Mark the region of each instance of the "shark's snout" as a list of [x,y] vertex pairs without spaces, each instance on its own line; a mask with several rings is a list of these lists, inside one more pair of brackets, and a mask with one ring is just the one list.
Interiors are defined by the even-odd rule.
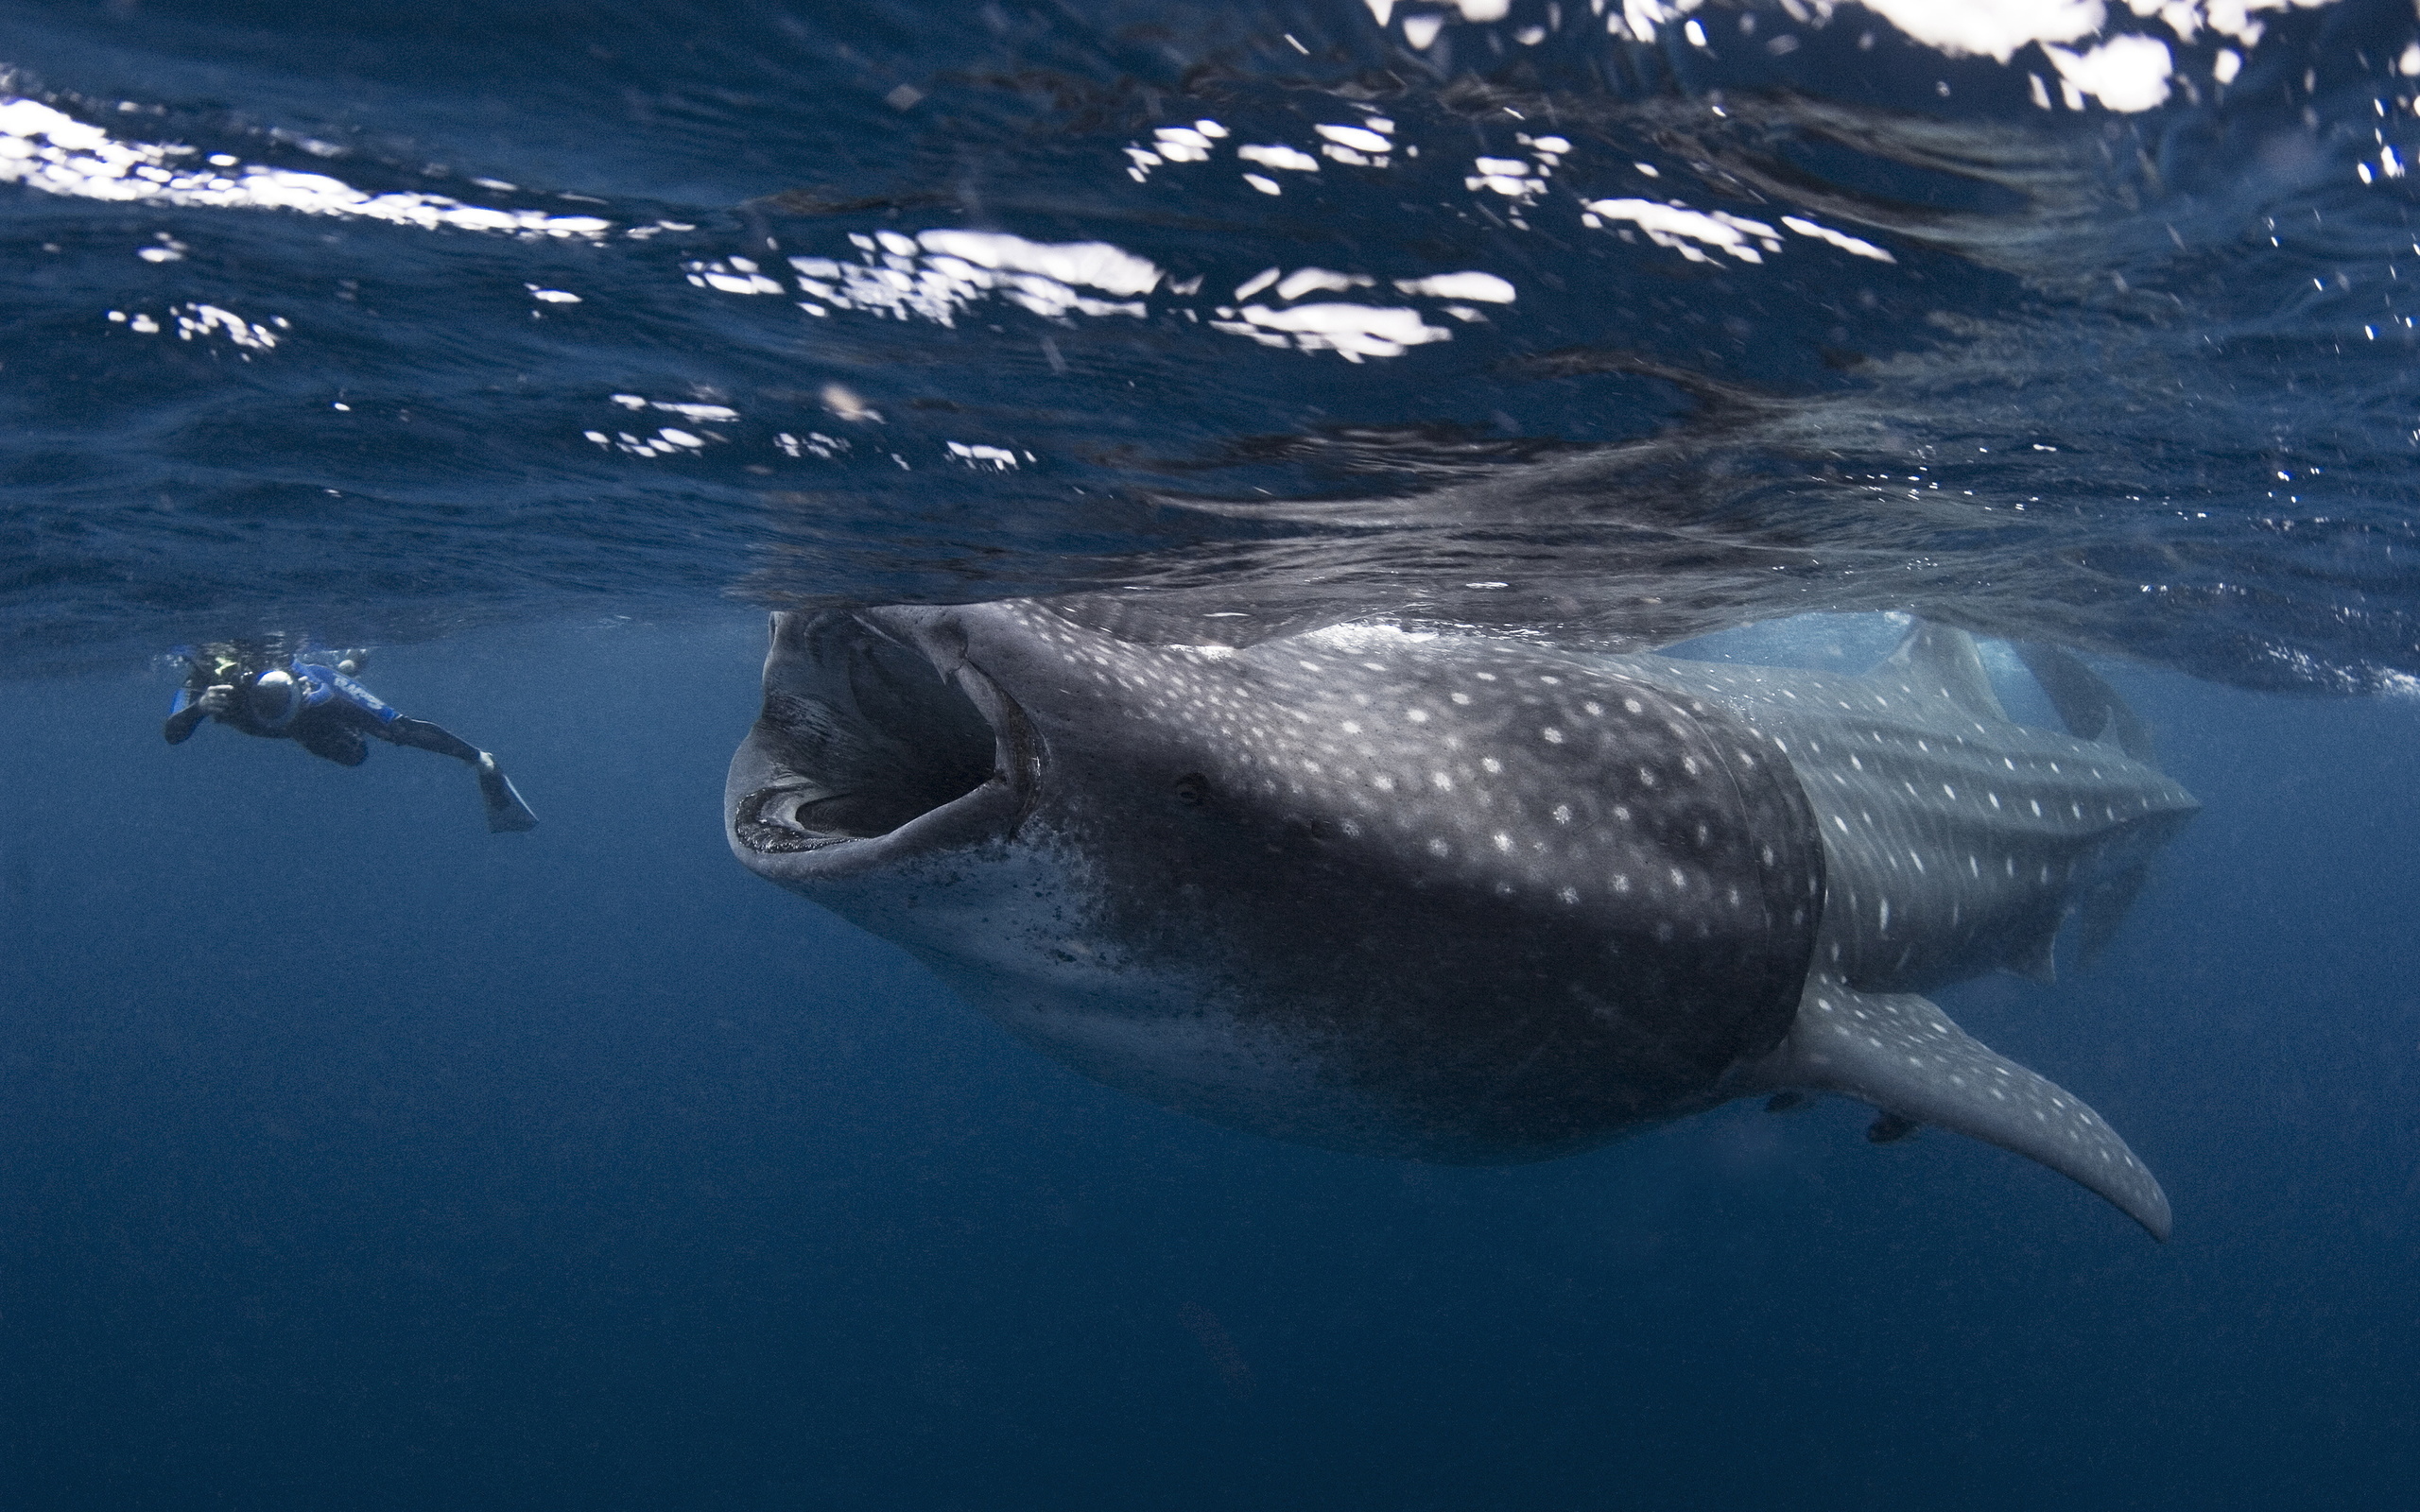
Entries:
[[913,611],[888,611],[891,624],[851,610],[773,615],[762,713],[734,759],[726,788],[726,833],[742,862],[777,882],[803,882],[892,861],[903,853],[1004,833],[1028,799],[1037,763],[1028,726],[1016,705],[959,654],[945,627]]

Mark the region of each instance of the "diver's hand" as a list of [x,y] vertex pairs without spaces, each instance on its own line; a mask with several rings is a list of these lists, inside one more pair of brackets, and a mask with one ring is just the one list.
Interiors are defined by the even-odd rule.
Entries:
[[195,706],[213,716],[223,715],[233,709],[235,690],[229,684],[212,685],[195,700]]

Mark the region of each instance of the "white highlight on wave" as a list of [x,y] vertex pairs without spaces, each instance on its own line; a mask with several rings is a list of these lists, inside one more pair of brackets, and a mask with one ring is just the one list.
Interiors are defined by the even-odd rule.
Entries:
[[1148,293],[1164,276],[1158,267],[1147,260],[1106,243],[1040,244],[1004,233],[938,230],[921,232],[916,241],[928,252],[954,257],[988,269],[1038,274],[1069,284],[1095,287],[1113,294],[1131,295]]
[[776,435],[776,446],[786,455],[794,459],[807,454],[825,460],[853,450],[848,440],[810,431],[803,437],[785,432]]
[[725,438],[715,435],[702,436],[676,427],[662,427],[652,437],[641,438],[627,432],[617,432],[611,436],[596,430],[583,431],[583,438],[605,449],[640,456],[661,456],[701,452],[710,439],[719,441]]
[[[1004,472],[1017,468],[1020,464],[1017,454],[1007,449],[980,443],[966,443],[951,440],[945,443],[950,456],[973,469]],[[1024,455],[1027,461],[1032,460],[1032,454],[1028,452]]]
[[1350,166],[1384,168],[1391,164],[1393,143],[1391,139],[1392,122],[1373,116],[1365,125],[1322,124],[1313,126],[1315,133],[1322,139],[1320,149],[1322,156]]
[[[937,228],[912,238],[894,232],[851,235],[864,258],[856,263],[801,256],[788,259],[809,315],[825,315],[832,306],[905,318],[912,315],[949,326],[975,299],[994,294],[1048,318],[1063,319],[1072,315],[1142,317],[1148,308],[1140,300],[1103,300],[1080,290],[1132,296],[1149,293],[1164,280],[1163,270],[1145,259],[1106,243],[1039,243],[1005,233]],[[756,292],[752,288],[726,288],[724,292]]]
[[760,272],[756,263],[744,257],[733,257],[728,259],[690,261],[683,265],[687,281],[694,285],[739,295],[781,295],[786,292],[783,284]]
[[[803,310],[821,318],[840,308],[901,319],[925,318],[951,327],[976,299],[997,297],[1061,323],[1078,315],[1144,318],[1150,310],[1142,296],[1163,288],[1178,298],[1197,293],[1201,278],[1168,286],[1167,273],[1149,260],[1107,243],[1042,243],[1001,232],[939,228],[909,235],[889,230],[850,235],[861,257],[856,263],[804,255],[788,258]],[[1239,305],[1273,287],[1275,301],[1219,308],[1208,326],[1272,347],[1307,352],[1334,352],[1351,361],[1400,355],[1409,347],[1451,339],[1450,329],[1430,324],[1417,309],[1341,302],[1292,303],[1307,294],[1344,292],[1376,284],[1373,276],[1308,266],[1287,274],[1273,266],[1244,282],[1232,296]],[[1463,301],[1445,305],[1443,313],[1466,322],[1484,319],[1476,303],[1509,304],[1517,298],[1513,284],[1495,274],[1468,270],[1394,281],[1396,290],[1419,297]],[[766,268],[736,257],[689,265],[692,284],[744,297],[785,290]]]
[[[1350,362],[1400,355],[1410,347],[1452,339],[1450,329],[1432,325],[1415,309],[1330,301],[1277,309],[1264,303],[1247,303],[1267,290],[1288,304],[1305,294],[1346,291],[1375,284],[1374,277],[1312,266],[1284,273],[1274,266],[1241,283],[1233,297],[1242,308],[1220,306],[1207,324],[1215,331],[1246,337],[1267,347],[1310,352],[1333,351]],[[1392,281],[1398,291],[1421,297],[1498,303],[1512,303],[1518,293],[1511,283],[1492,274],[1474,270]],[[1443,305],[1443,313],[1464,321],[1484,320],[1484,315],[1468,303]]]
[[1536,136],[1524,132],[1515,134],[1517,145],[1530,151],[1536,160],[1534,163],[1516,158],[1478,156],[1474,159],[1474,173],[1463,180],[1466,189],[1486,189],[1515,201],[1514,224],[1523,225],[1516,211],[1545,192],[1564,155],[1572,151],[1569,140],[1558,135]]
[[[1235,146],[1236,161],[1283,173],[1319,173],[1322,157],[1347,166],[1384,169],[1393,164],[1395,122],[1374,112],[1356,123],[1319,123],[1312,126],[1318,156],[1288,144],[1240,142]],[[1167,164],[1208,163],[1231,131],[1219,122],[1204,118],[1186,126],[1155,127],[1150,146],[1130,142],[1122,149],[1132,162],[1125,172],[1137,182],[1149,182],[1153,170]],[[1284,183],[1263,172],[1241,171],[1238,175],[1247,185],[1265,195],[1282,196]],[[1419,148],[1408,146],[1406,155],[1417,157]]]
[[1448,329],[1427,325],[1416,310],[1331,302],[1275,309],[1254,304],[1240,310],[1241,319],[1214,319],[1208,322],[1214,330],[1250,337],[1263,345],[1308,352],[1334,351],[1350,362],[1400,355],[1408,347],[1452,338]]
[[2168,45],[2153,37],[2123,34],[2083,55],[2048,43],[2043,49],[2057,70],[2072,109],[2081,105],[2076,95],[2097,97],[2105,108],[2121,112],[2136,112],[2155,108],[2169,98],[2173,61]]
[[[2067,106],[2080,111],[2091,97],[2114,112],[2132,112],[2152,109],[2168,98],[2175,62],[2165,42],[2140,33],[2119,33],[2088,49],[2071,46],[2104,34],[2118,8],[2102,0],[1864,0],[1851,14],[1878,13],[1910,40],[1950,57],[1984,56],[2005,65],[2026,47],[2040,44],[2057,71]],[[2163,25],[2180,43],[2191,44],[2206,30],[2249,47],[2258,43],[2268,28],[2262,14],[2320,8],[2335,0],[2125,0],[2124,12]],[[1591,0],[1590,10],[1612,35],[1652,44],[1660,28],[1679,24],[1691,46],[1711,46],[1704,23],[1692,17],[1708,0]],[[1402,39],[1416,52],[1433,46],[1448,15],[1425,10],[1402,17]],[[1827,26],[1841,9],[1840,0],[1781,0],[1791,21],[1813,27]],[[1508,16],[1507,0],[1457,0],[1454,9],[1464,22],[1493,23]],[[2241,56],[2229,48],[2216,57],[2214,78],[2230,83],[2241,67]],[[1395,20],[1395,0],[1364,0],[1381,28]],[[1796,38],[1783,31],[1768,38],[1766,49],[1780,57],[1796,48]],[[1526,46],[1543,40],[1547,28],[1529,26],[1515,30],[1512,39]],[[1548,16],[1557,28],[1572,11],[1550,6]],[[2049,97],[2035,76],[2036,101],[2048,107]]]
[[[701,434],[679,426],[663,426],[647,438],[621,431],[610,435],[600,430],[583,430],[583,438],[606,450],[644,457],[699,454],[710,443],[723,443],[730,438],[710,429]],[[735,421],[741,417],[729,406],[710,404],[651,401],[634,393],[614,393],[610,401],[627,410],[643,413],[650,409],[678,416],[699,425]]]
[[[2108,8],[2100,0],[1867,0],[1867,8],[1885,17],[1913,40],[1951,55],[1985,55],[2004,63],[2027,43],[2070,43],[2100,32],[2108,22]],[[2257,13],[2316,9],[2331,0],[2129,0],[2126,8],[2138,17],[2158,19],[2181,41],[2190,43],[2205,28],[2247,45],[2257,43],[2267,28]]]
[[1229,135],[1227,129],[1217,120],[1199,119],[1190,126],[1171,126],[1157,128],[1150,148],[1131,143],[1123,149],[1132,162],[1127,172],[1136,182],[1148,181],[1150,170],[1167,163],[1206,162],[1216,142]]
[[[1314,292],[1345,292],[1357,287],[1369,286],[1375,281],[1369,276],[1349,274],[1315,266],[1307,266],[1294,271],[1277,282],[1274,290],[1279,300],[1289,302]],[[1257,291],[1249,284],[1238,290],[1238,298],[1250,298],[1247,290]]]
[[1857,256],[1886,263],[1895,263],[1896,259],[1891,252],[1871,243],[1794,215],[1780,216],[1784,227],[1798,234],[1821,241]]
[[[1613,198],[1586,202],[1584,223],[1599,228],[1609,220],[1634,224],[1653,244],[1678,250],[1690,261],[1709,262],[1713,253],[1725,254],[1745,262],[1761,265],[1767,255],[1784,250],[1780,232],[1763,222],[1720,211],[1703,212],[1679,205],[1636,198]],[[1882,248],[1797,215],[1780,216],[1782,226],[1801,236],[1816,240],[1856,256],[1886,263],[1896,263],[1895,255]]]
[[649,409],[678,415],[694,421],[706,422],[726,422],[739,420],[738,412],[727,406],[717,404],[649,401],[636,394],[616,393],[611,396],[613,403],[633,411]]
[[1426,278],[1394,280],[1393,286],[1401,292],[1437,298],[1496,303],[1512,303],[1517,296],[1514,286],[1505,279],[1481,271],[1465,271],[1434,275]]
[[1762,263],[1764,252],[1778,252],[1783,249],[1779,232],[1768,224],[1723,212],[1703,212],[1639,198],[1610,198],[1586,202],[1585,209],[1597,220],[1621,220],[1636,225],[1654,244],[1679,250],[1690,261],[1708,262],[1708,249],[1722,252],[1748,263]]
[[197,207],[283,210],[412,226],[596,240],[612,230],[609,221],[588,215],[552,215],[533,210],[507,211],[463,204],[447,197],[407,192],[369,195],[329,176],[239,163],[228,154],[216,154],[199,166],[171,166],[196,155],[196,149],[177,145],[129,143],[30,98],[0,99],[0,182],[16,182],[49,193],[93,199]]
[[[285,317],[273,317],[269,324],[251,322],[225,309],[205,303],[194,302],[174,306],[167,315],[181,339],[190,341],[198,337],[222,336],[239,347],[265,352],[274,349],[282,338],[280,333],[291,328]],[[127,325],[133,334],[148,335],[163,334],[167,326],[147,313],[112,310],[106,313],[109,322]]]
[[1317,172],[1321,166],[1317,158],[1284,145],[1254,145],[1247,144],[1236,148],[1239,159],[1282,171]]
[[2106,19],[2102,0],[1872,0],[1870,7],[1911,39],[1952,56],[1986,55],[2004,64],[2019,50],[2032,43],[2068,43],[2099,33]]

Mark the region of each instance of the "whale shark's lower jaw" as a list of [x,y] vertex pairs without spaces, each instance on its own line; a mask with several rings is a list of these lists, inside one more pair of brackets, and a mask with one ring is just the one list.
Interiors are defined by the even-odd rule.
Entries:
[[909,855],[1005,835],[1029,803],[1040,753],[1022,712],[977,669],[944,662],[863,614],[838,610],[773,618],[763,713],[735,757],[726,790],[727,836],[737,858],[762,876],[794,887],[896,863]]
[[812,807],[814,789],[807,787],[767,786],[754,790],[740,799],[729,820],[732,837],[750,851],[762,855],[779,855],[817,850],[846,843],[846,836],[816,831],[804,812]]

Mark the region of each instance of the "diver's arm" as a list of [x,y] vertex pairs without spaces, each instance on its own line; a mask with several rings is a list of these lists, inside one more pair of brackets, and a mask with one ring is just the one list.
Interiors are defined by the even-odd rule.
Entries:
[[190,737],[208,715],[200,704],[193,703],[185,706],[167,717],[164,725],[164,734],[167,743],[173,746],[181,744]]
[[206,718],[225,713],[232,705],[233,690],[231,685],[219,684],[206,689],[199,697],[171,713],[164,724],[164,734],[168,744],[178,745],[189,738]]

